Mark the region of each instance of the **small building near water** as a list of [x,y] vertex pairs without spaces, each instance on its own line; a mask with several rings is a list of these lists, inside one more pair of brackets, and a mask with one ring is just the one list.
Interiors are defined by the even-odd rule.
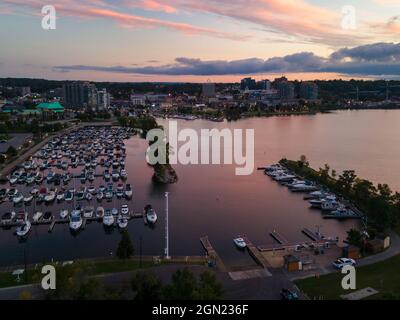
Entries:
[[301,260],[297,257],[291,254],[289,255],[284,256],[284,265],[288,272],[303,270],[302,269],[302,264]]

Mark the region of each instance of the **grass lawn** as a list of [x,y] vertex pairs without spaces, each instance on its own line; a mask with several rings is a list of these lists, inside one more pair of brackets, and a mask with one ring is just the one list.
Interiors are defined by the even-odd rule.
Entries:
[[[400,299],[400,255],[399,255],[381,262],[367,266],[356,268],[356,283],[357,289],[362,289],[366,287],[371,287],[379,292],[378,294],[368,297],[367,299]],[[339,272],[333,274],[325,275],[318,278],[311,278],[294,281],[299,288],[299,289],[306,293],[310,299],[321,297],[324,299],[340,299],[340,295],[352,292],[352,290],[343,290],[341,287],[341,281],[344,275]]]

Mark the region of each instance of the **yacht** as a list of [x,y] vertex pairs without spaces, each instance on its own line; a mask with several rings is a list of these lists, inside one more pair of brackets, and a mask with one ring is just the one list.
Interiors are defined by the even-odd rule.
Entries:
[[117,181],[120,177],[119,173],[117,171],[113,171],[112,174],[112,179],[115,181]]
[[121,207],[121,214],[124,215],[128,215],[129,213],[129,208],[127,204],[123,204]]
[[13,211],[11,212],[7,212],[3,214],[2,215],[1,222],[4,223],[11,223],[14,219],[16,215],[17,214]]
[[127,180],[127,173],[125,169],[122,169],[120,172],[120,177],[125,180],[126,178]]
[[96,212],[96,217],[99,218],[103,218],[104,214],[105,211],[103,207],[99,206],[101,207],[97,207]]
[[76,197],[77,201],[80,201],[84,199],[85,195],[84,191],[83,190],[79,190],[77,193]]
[[83,211],[83,217],[86,218],[92,218],[93,216],[94,208],[91,206],[87,206],[89,207],[85,207]]
[[326,218],[344,219],[359,218],[361,217],[351,210],[341,206],[341,207],[328,213],[323,214],[323,217]]
[[110,209],[107,209],[104,214],[103,219],[103,224],[106,226],[112,226],[114,223],[114,215],[113,217],[112,213]]
[[244,239],[240,237],[236,238],[234,238],[233,241],[236,246],[241,249],[244,249],[246,247],[246,243]]
[[31,224],[29,220],[25,220],[25,222],[20,226],[16,229],[16,232],[17,236],[22,237],[26,236],[29,232],[31,228]]
[[42,218],[43,214],[41,211],[37,211],[37,213],[36,211],[32,218],[33,220],[33,222],[37,222]]
[[294,185],[289,189],[294,192],[305,192],[310,191],[317,190],[317,187],[315,185],[308,183],[304,183],[302,184],[298,184]]
[[44,197],[44,201],[48,203],[53,202],[56,197],[56,191],[54,190],[50,190],[46,196]]
[[126,184],[125,194],[126,198],[131,198],[133,194],[133,193],[132,189],[131,184]]
[[96,193],[96,188],[93,186],[89,186],[87,191],[93,195]]
[[104,198],[104,196],[103,192],[98,192],[96,196],[97,200],[100,201]]
[[45,212],[42,218],[42,221],[47,222],[48,222],[52,221],[53,217],[52,213],[50,211],[46,211],[48,212]]
[[157,215],[155,211],[153,209],[151,205],[146,205],[144,209],[144,214],[145,212],[146,219],[148,222],[153,224],[156,223],[157,219]]
[[119,215],[117,220],[118,226],[119,228],[124,229],[127,227],[128,223],[128,219],[127,217],[123,215]]
[[65,195],[65,201],[70,202],[72,201],[74,196],[72,192],[71,191],[67,191]]
[[67,209],[64,209],[60,211],[60,218],[63,219],[67,218],[69,213]]
[[26,204],[30,203],[33,199],[33,195],[32,194],[28,194],[30,195],[25,196],[23,200],[25,204]]
[[112,208],[111,211],[114,216],[117,216],[119,212],[117,208]]
[[124,194],[124,189],[122,184],[120,184],[117,186],[116,195],[118,198],[122,198]]
[[93,195],[91,193],[87,192],[85,196],[85,197],[89,202],[93,197]]
[[30,192],[31,195],[36,196],[38,195],[39,191],[39,189],[37,188],[33,188]]
[[297,177],[296,176],[286,173],[283,173],[279,174],[273,177],[273,179],[279,182],[287,182],[292,180]]
[[63,191],[59,191],[57,194],[56,198],[58,202],[60,202],[65,199],[65,193]]
[[71,213],[69,225],[70,229],[74,231],[78,231],[81,227],[83,222],[83,220],[81,216],[80,211],[74,210]]
[[28,213],[23,210],[21,210],[16,216],[16,222],[19,223],[24,223],[27,219]]
[[340,207],[340,203],[337,201],[335,197],[329,197],[325,199],[324,199],[321,204],[321,208],[322,210],[331,211],[336,210]]
[[13,197],[12,200],[14,204],[17,204],[21,202],[24,198],[23,194],[21,192],[17,192]]
[[105,197],[107,200],[111,200],[113,197],[113,192],[111,191],[107,191],[105,195]]

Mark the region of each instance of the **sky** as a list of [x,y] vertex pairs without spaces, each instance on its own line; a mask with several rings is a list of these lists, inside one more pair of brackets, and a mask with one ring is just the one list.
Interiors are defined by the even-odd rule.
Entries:
[[[117,81],[145,82],[149,81],[196,82],[233,82],[247,76],[262,79],[285,75],[290,79],[308,80],[319,79],[381,78],[388,79],[400,79],[400,0],[197,0],[0,0],[0,77],[25,77],[66,80]],[[42,8],[47,5],[54,6],[56,13],[56,29],[48,30],[42,29]]]

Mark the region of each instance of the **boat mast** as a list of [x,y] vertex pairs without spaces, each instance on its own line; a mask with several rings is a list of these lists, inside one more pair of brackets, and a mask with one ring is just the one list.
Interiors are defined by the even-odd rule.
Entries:
[[168,216],[169,212],[168,207],[169,203],[168,202],[168,192],[165,192],[166,203],[165,204],[165,234],[166,240],[165,257],[166,259],[170,259],[169,252],[169,223]]

